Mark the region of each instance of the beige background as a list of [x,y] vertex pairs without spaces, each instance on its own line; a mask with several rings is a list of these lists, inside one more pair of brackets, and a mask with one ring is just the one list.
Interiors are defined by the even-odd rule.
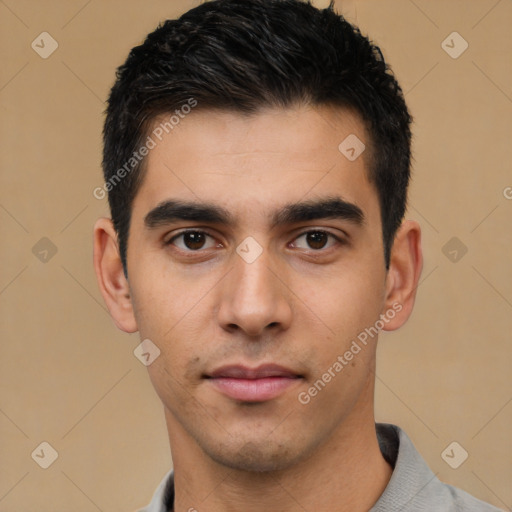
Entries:
[[[108,214],[106,200],[95,200],[91,191],[102,184],[100,169],[103,103],[114,78],[114,71],[132,48],[161,20],[178,15],[198,2],[181,0],[144,2],[140,0],[72,1],[0,0],[1,37],[0,98],[1,234],[0,299],[2,330],[0,406],[0,512],[129,511],[146,504],[171,462],[162,410],[142,364],[132,354],[140,340],[115,330],[98,291],[92,266],[92,225],[98,216]],[[338,1],[338,9],[379,44],[399,77],[415,120],[414,175],[408,216],[422,222],[425,266],[415,313],[404,329],[380,338],[376,418],[404,427],[437,476],[507,510],[512,506],[511,467],[512,393],[510,375],[512,316],[512,175],[511,171],[512,95],[512,1],[508,0],[379,0]],[[447,465],[440,454],[454,440],[468,451],[470,457],[456,470]],[[30,455],[45,440],[58,451],[58,459],[44,471]],[[60,46],[44,60],[30,46],[42,31],[50,33]],[[455,30],[470,44],[467,50],[455,60],[440,45]],[[443,247],[454,236],[467,247],[467,253],[456,263],[443,254]],[[45,236],[57,247],[56,255],[45,255],[32,248]],[[447,43],[457,50],[461,42]]]

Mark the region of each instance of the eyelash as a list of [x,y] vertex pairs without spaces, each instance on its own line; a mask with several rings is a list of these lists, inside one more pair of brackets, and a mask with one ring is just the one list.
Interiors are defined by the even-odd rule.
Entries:
[[[321,229],[312,229],[303,232],[297,235],[294,239],[295,240],[311,233],[317,233],[324,234],[331,238],[335,240],[337,245],[344,245],[348,242],[328,231]],[[177,239],[188,233],[192,233],[205,235],[208,237],[215,238],[207,232],[196,229],[188,229],[180,232],[165,242],[165,245],[174,245],[173,242]],[[176,248],[180,251],[191,254],[197,253],[201,252],[206,249],[199,249],[195,250]],[[313,253],[319,253],[326,252],[334,246],[329,247],[317,249],[309,249]]]

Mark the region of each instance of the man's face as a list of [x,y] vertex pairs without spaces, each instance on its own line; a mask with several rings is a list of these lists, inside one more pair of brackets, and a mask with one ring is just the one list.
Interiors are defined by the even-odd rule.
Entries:
[[[249,118],[237,113],[199,111],[191,113],[150,151],[147,162],[147,173],[133,205],[127,257],[130,294],[141,339],[149,338],[162,353],[147,369],[165,408],[171,442],[188,439],[214,460],[230,467],[252,470],[283,469],[308,456],[325,441],[372,419],[373,377],[376,336],[338,370],[332,367],[365,329],[373,326],[386,311],[386,277],[378,196],[368,177],[369,140],[360,120],[349,112],[325,108],[301,108],[263,111]],[[169,200],[219,207],[230,219],[200,217],[186,220],[162,205]],[[267,375],[265,379],[237,379],[248,375],[217,371],[228,364],[255,370],[265,364],[280,365],[294,375]],[[351,162],[337,147],[351,133],[367,144],[365,153]],[[296,203],[318,204],[309,218],[297,208],[282,209]],[[329,198],[345,202],[331,215],[321,208]],[[331,377],[316,393],[307,391],[331,368]]]

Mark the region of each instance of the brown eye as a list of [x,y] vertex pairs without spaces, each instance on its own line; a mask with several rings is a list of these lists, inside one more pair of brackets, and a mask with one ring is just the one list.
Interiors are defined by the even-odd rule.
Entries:
[[205,236],[203,233],[195,232],[188,232],[183,234],[183,240],[186,247],[193,250],[201,249],[205,242]]
[[[304,249],[312,249],[316,251],[326,248],[330,238],[334,240],[329,247],[335,245],[336,241],[340,241],[333,234],[326,231],[318,230],[311,230],[297,237],[293,245],[296,247]],[[305,241],[305,243],[299,244],[296,242],[301,239]]]
[[327,243],[328,239],[328,235],[323,232],[310,232],[306,234],[306,239],[309,246],[314,249],[322,249]]
[[[180,249],[184,251],[197,251],[201,249],[214,247],[215,243],[212,237],[206,233],[201,231],[184,231],[175,236],[168,241],[167,244],[174,245]],[[209,246],[205,247],[208,239],[211,239],[212,241]]]

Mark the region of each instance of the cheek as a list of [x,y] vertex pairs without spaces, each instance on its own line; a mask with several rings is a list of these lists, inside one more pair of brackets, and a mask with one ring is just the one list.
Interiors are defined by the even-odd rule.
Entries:
[[176,268],[163,253],[153,254],[149,253],[136,264],[131,281],[132,300],[134,305],[134,311],[141,336],[163,340],[174,337],[177,328],[182,328],[186,323],[187,318],[197,316],[199,304],[213,284],[209,277],[195,275],[185,268]]
[[[172,367],[168,360],[166,360],[166,356],[163,355],[157,359],[147,368],[149,377],[156,392],[165,407],[173,412],[187,409],[190,405],[190,397],[193,395],[194,391],[188,383],[184,383],[181,375],[177,369]],[[180,360],[177,356],[174,360]]]
[[171,268],[168,261],[157,262],[156,258],[151,261],[140,261],[140,268],[150,270],[134,273],[131,287],[134,312],[139,330],[141,340],[148,338],[155,343],[160,351],[160,357],[147,369],[161,380],[159,373],[165,372],[163,366],[164,360],[166,370],[176,376],[185,376],[189,366],[193,364],[195,358],[203,357],[201,345],[207,339],[212,339],[213,333],[212,315],[207,312],[211,309],[209,293],[216,281],[207,275],[201,277]]
[[384,272],[367,265],[349,265],[339,266],[321,279],[315,279],[315,285],[311,286],[310,280],[305,277],[301,278],[301,285],[295,284],[298,296],[303,300],[306,307],[305,311],[309,311],[308,329],[312,329],[310,325],[319,324],[315,329],[319,335],[321,329],[325,341],[335,349],[340,350],[363,330],[375,324],[379,317],[383,302],[385,287]]

